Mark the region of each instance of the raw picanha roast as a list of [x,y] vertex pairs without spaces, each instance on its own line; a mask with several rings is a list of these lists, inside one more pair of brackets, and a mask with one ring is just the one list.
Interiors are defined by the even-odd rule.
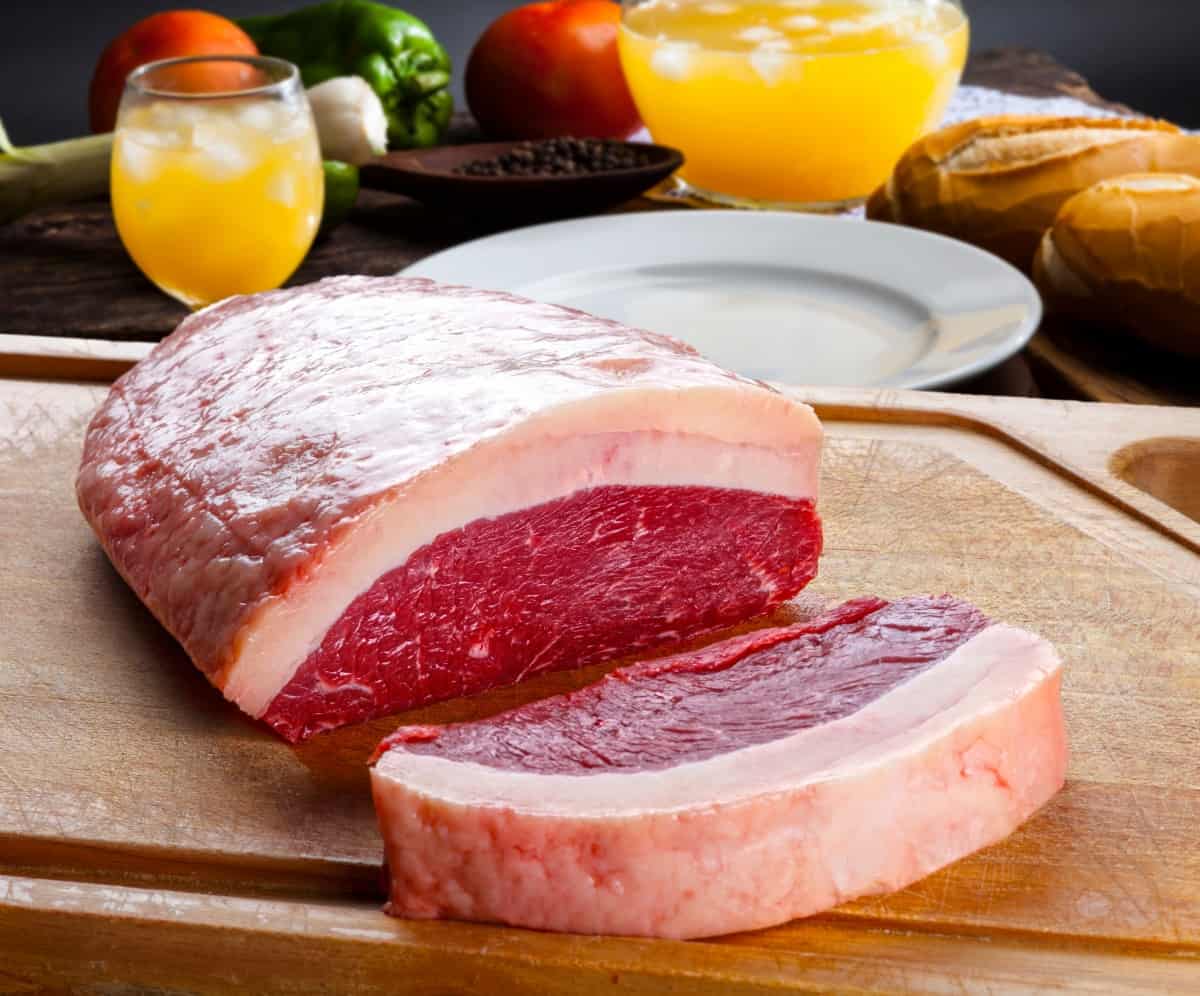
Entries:
[[990,621],[970,604],[948,597],[916,597],[890,603],[869,597],[850,602],[811,622],[749,633],[696,651],[622,668],[586,688],[471,723],[403,728],[382,745],[371,775],[390,874],[390,913],[412,917],[451,917],[557,930],[687,938],[760,928],[826,909],[857,896],[895,890],[1007,835],[1058,791],[1065,777],[1066,745],[1059,693],[1061,663],[1050,645],[1032,633]]
[[821,432],[812,410],[762,385],[729,374],[673,340],[568,310],[503,295],[401,278],[343,277],[288,290],[230,300],[190,317],[115,385],[89,426],[76,489],[81,507],[118,571],[224,696],[292,741],[351,722],[686,638],[753,617],[796,594],[814,575],[822,542],[815,504]]

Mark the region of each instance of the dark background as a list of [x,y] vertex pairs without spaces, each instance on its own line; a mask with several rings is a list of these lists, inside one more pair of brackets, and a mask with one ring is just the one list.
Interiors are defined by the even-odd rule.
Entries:
[[[972,21],[974,50],[1009,44],[1044,49],[1086,76],[1103,96],[1126,102],[1140,111],[1167,117],[1187,126],[1200,127],[1200,0],[964,0]],[[174,7],[208,7],[230,16],[267,12],[303,5],[306,0],[210,0],[96,0],[90,2],[0,0],[0,113],[15,143],[26,144],[84,133],[86,129],[86,92],[92,69],[106,41],[143,16]],[[474,39],[496,14],[517,4],[500,0],[393,0],[398,5],[425,19],[454,58],[459,73]],[[460,80],[455,95],[462,97]]]

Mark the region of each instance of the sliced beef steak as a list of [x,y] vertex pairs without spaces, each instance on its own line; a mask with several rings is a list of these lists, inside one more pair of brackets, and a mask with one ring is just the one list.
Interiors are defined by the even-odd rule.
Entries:
[[760,384],[729,374],[673,340],[558,307],[420,280],[352,277],[228,301],[192,316],[113,387],[88,429],[77,485],[80,506],[120,573],[225,696],[293,741],[339,725],[696,635],[760,614],[798,592],[814,576],[822,538],[815,507],[821,432],[812,410]]
[[576,932],[693,937],[759,928],[818,912],[858,896],[895,890],[1007,835],[1063,785],[1067,750],[1059,694],[1061,663],[1051,646],[1033,634],[986,619],[976,608],[948,596],[853,601],[811,622],[749,633],[696,651],[620,669],[584,689],[472,723],[403,728],[381,746],[371,776],[391,880],[390,912],[406,917],[444,916]]

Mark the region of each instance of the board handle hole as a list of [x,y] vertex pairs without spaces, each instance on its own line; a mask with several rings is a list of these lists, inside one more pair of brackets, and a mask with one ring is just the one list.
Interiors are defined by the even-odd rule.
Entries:
[[1110,469],[1115,476],[1170,506],[1195,521],[1200,522],[1200,439],[1163,437],[1135,442],[1117,451],[1110,460]]

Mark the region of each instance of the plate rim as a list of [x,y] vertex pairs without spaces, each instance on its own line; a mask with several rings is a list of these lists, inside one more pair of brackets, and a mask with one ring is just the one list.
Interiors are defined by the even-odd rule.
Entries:
[[[532,224],[480,236],[430,254],[402,269],[399,275],[432,279],[448,284],[463,283],[462,279],[424,272],[426,268],[437,269],[449,257],[536,233],[621,224],[692,224],[700,222],[738,225],[777,224],[845,232],[841,226],[851,226],[851,231],[888,230],[889,238],[937,245],[991,267],[1012,281],[1014,302],[1020,296],[1025,313],[1012,332],[978,358],[922,377],[903,378],[903,371],[887,383],[855,383],[830,386],[884,390],[928,390],[953,385],[997,367],[1022,351],[1039,329],[1045,312],[1041,296],[1028,276],[1008,261],[969,243],[937,233],[893,223],[839,215],[831,216],[782,211],[755,211],[731,209],[692,210],[668,209],[633,212],[603,213]],[[540,279],[547,279],[570,272],[551,268]],[[887,286],[908,294],[912,293],[898,281]]]

